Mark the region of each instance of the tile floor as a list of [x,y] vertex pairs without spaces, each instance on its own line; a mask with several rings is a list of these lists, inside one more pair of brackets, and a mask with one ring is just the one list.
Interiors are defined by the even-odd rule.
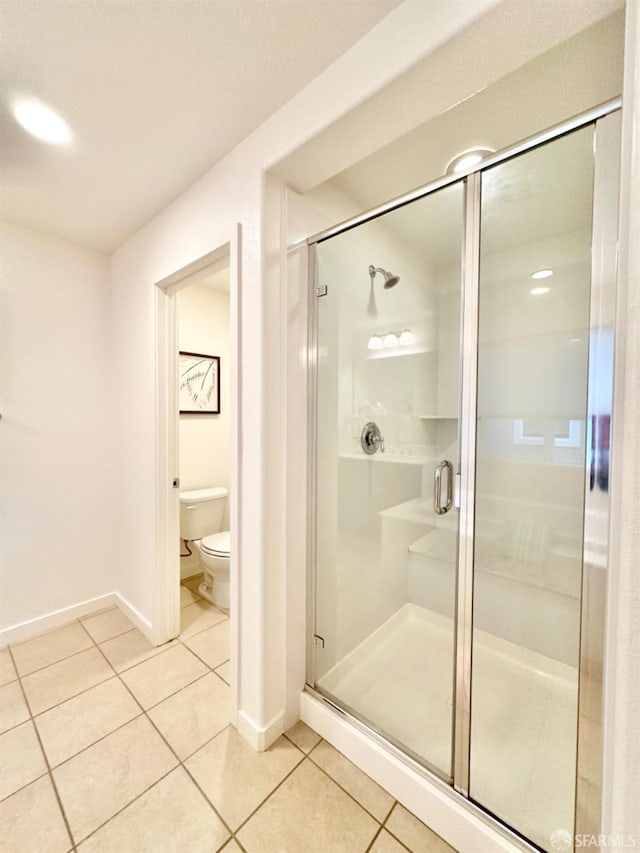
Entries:
[[265,753],[255,753],[229,724],[228,616],[197,596],[197,579],[182,584],[182,635],[175,641],[155,649],[118,609],[110,608],[35,638],[0,650],[0,850],[9,853],[63,853],[67,851],[129,853],[193,853],[218,850],[254,853],[307,853],[333,851],[348,853],[401,853],[405,851],[450,853],[453,849],[303,723],[298,723]]

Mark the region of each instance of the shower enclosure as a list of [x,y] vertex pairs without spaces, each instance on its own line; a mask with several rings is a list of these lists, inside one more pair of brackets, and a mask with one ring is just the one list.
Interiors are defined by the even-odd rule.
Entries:
[[602,652],[606,570],[619,124],[619,104],[608,104],[491,158],[463,175],[447,176],[400,199],[309,239],[311,258],[311,512],[308,688],[427,774],[434,774],[518,838],[545,850],[570,849],[574,833],[597,832],[599,812]]

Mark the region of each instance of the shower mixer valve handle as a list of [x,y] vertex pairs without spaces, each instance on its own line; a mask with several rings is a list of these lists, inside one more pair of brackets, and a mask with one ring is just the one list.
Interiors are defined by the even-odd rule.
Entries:
[[379,428],[375,422],[366,423],[361,432],[360,441],[363,451],[368,455],[374,455],[379,449],[381,453],[385,452],[384,438],[382,436]]

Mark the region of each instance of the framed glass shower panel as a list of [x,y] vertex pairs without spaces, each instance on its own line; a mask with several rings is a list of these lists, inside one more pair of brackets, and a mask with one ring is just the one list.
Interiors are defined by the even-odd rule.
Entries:
[[473,629],[470,796],[544,849],[553,850],[554,832],[572,838],[574,830],[583,537],[589,364],[591,260],[594,157],[594,125],[587,126],[482,172],[480,259]]
[[463,234],[463,183],[459,182],[319,243],[316,248],[315,333],[316,337],[315,502],[315,602],[311,685],[449,781],[451,774],[458,513],[455,504],[455,478],[459,468],[461,265]]

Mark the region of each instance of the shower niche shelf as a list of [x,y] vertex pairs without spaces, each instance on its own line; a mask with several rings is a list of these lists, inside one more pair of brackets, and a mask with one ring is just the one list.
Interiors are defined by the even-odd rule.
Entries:
[[391,464],[416,465],[422,465],[432,463],[436,461],[434,456],[429,456],[402,454],[395,455],[387,452],[383,455],[378,453],[373,456],[366,455],[362,452],[347,452],[338,453],[339,459],[353,460]]
[[420,420],[458,420],[458,416],[451,414],[422,414],[418,416]]

